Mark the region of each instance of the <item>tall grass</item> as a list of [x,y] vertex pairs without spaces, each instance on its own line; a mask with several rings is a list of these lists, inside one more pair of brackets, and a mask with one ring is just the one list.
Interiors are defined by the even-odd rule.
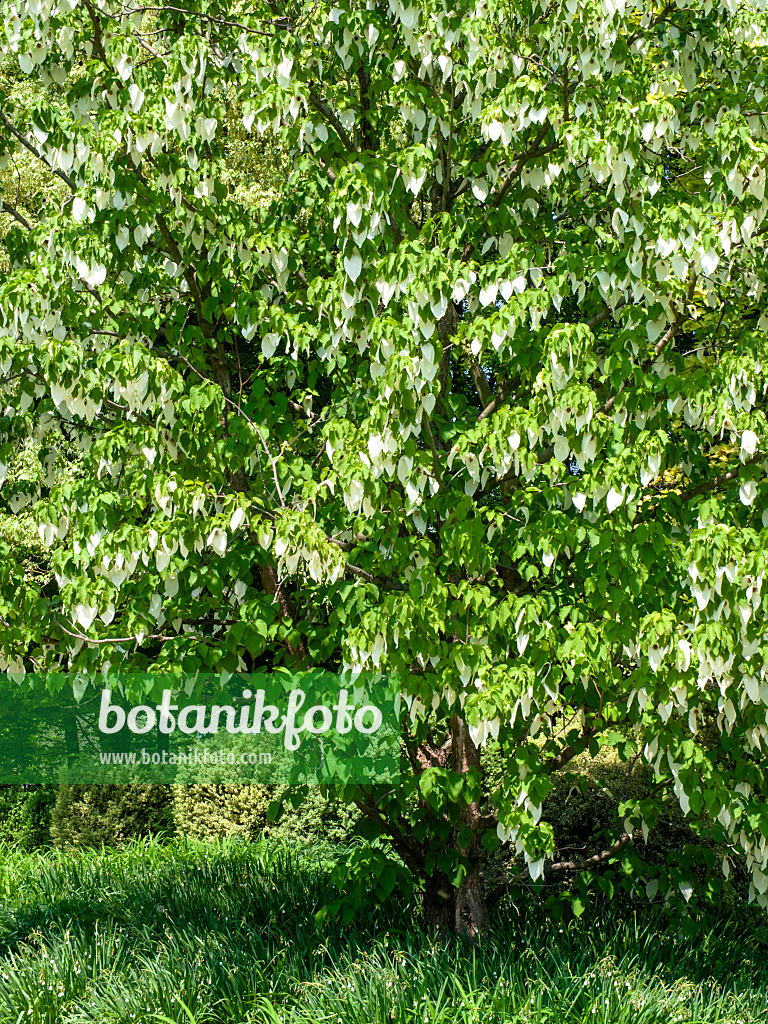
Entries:
[[395,900],[364,915],[351,929],[336,925],[317,933],[313,912],[333,894],[327,862],[257,845],[137,842],[122,851],[20,855],[7,850],[0,855],[0,1024],[110,1024],[120,1022],[207,1024],[432,1024],[539,1024],[755,1024],[768,1021],[768,942],[753,920],[723,915],[712,919],[702,940],[683,940],[655,914],[603,906],[566,925],[553,925],[536,903],[503,917],[493,934],[474,947],[458,940],[437,946],[418,931],[413,908]]

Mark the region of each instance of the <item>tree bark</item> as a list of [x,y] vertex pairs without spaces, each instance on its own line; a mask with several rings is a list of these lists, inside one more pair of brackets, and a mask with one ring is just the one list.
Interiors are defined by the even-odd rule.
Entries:
[[[475,940],[489,925],[489,914],[485,897],[483,871],[486,853],[480,842],[484,821],[479,804],[474,801],[462,806],[453,834],[453,847],[459,855],[469,861],[469,869],[465,879],[455,887],[443,872],[436,868],[426,879],[422,900],[423,925],[426,931],[438,935],[456,934]],[[426,750],[421,746],[417,752],[418,761],[423,769],[433,765],[449,766],[452,771],[461,774],[480,768],[480,752],[471,739],[466,722],[459,715],[453,714],[451,721],[451,735],[442,747]],[[469,844],[463,847],[459,845],[459,834],[468,829],[470,834]]]
[[485,899],[483,878],[476,867],[462,883],[457,892],[455,903],[455,928],[458,934],[474,940],[488,928],[489,917]]
[[438,938],[442,938],[455,931],[456,916],[456,889],[442,872],[436,871],[425,879],[425,887],[422,897],[422,908],[423,924],[425,931]]
[[[481,809],[477,801],[463,805],[457,825],[457,833],[466,828],[470,830],[470,843],[465,847],[457,846],[458,852],[470,861],[469,873],[457,889],[455,898],[454,923],[455,930],[458,934],[474,939],[488,927],[488,914],[485,901],[482,871],[484,864],[484,850],[480,842]],[[451,747],[452,767],[454,772],[465,774],[474,769],[480,770],[480,752],[473,742],[465,720],[454,714],[451,720],[452,743]]]

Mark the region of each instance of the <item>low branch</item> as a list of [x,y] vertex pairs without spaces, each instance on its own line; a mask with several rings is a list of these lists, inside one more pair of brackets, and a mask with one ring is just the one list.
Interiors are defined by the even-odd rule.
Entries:
[[579,861],[566,861],[556,862],[549,866],[545,867],[545,871],[553,872],[564,871],[581,871],[592,867],[605,861],[622,849],[631,839],[629,833],[623,833],[611,846],[599,853]]
[[410,842],[402,832],[380,812],[378,808],[357,798],[354,802],[363,815],[378,824],[382,831],[389,835],[397,852],[408,862],[423,865],[424,859],[422,852]]
[[[544,873],[549,874],[567,871],[578,872],[595,867],[616,855],[631,839],[628,833],[623,833],[611,846],[592,856],[579,861],[574,860],[557,862],[544,866]],[[493,889],[486,899],[486,905],[490,911],[497,905],[513,884],[524,881],[529,875],[529,870],[527,866],[524,871],[501,883]]]

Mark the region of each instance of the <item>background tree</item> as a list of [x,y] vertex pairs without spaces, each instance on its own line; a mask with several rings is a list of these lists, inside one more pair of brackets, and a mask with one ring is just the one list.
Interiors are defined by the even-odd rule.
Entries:
[[[499,841],[513,842],[525,865],[519,881],[579,872],[620,859],[623,879],[685,904],[718,890],[713,873],[703,883],[685,861],[650,879],[635,844],[671,798],[747,861],[753,897],[768,906],[768,819],[763,749],[768,737],[763,584],[766,542],[766,318],[759,309],[765,279],[766,17],[760,4],[581,2],[349,2],[288,5],[183,3],[149,9],[108,1],[16,2],[4,23],[2,51],[47,89],[44,99],[0,111],[2,159],[25,152],[57,180],[32,219],[5,203],[16,223],[5,238],[11,268],[0,286],[0,371],[16,389],[0,420],[2,462],[26,438],[64,433],[83,447],[82,476],[56,486],[48,470],[2,490],[13,512],[30,499],[54,564],[56,587],[34,586],[6,545],[0,573],[3,657],[16,681],[30,668],[102,669],[120,661],[141,669],[231,672],[276,663],[397,670],[407,702],[402,735],[410,769],[401,785],[374,792],[348,787],[339,795],[365,812],[371,844],[346,864],[351,903],[404,882],[421,886],[426,924],[476,935],[509,883],[487,892],[485,859]],[[552,833],[539,816],[554,779],[580,751],[608,746],[654,771],[644,796],[618,803],[614,830],[591,861],[552,861]],[[273,131],[291,158],[285,179],[267,204],[229,185],[240,144],[232,112],[247,131]],[[488,785],[479,751],[490,737],[499,743],[504,770]]]

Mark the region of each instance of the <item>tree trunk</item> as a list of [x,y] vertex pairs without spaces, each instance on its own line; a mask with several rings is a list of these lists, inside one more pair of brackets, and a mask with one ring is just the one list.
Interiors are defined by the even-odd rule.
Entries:
[[[458,852],[470,861],[470,871],[458,888],[455,895],[454,926],[458,934],[474,939],[488,927],[488,914],[485,901],[482,871],[484,860],[484,850],[480,842],[479,828],[481,812],[477,801],[462,806],[456,832],[469,828],[471,837],[468,847],[457,846]],[[480,752],[471,739],[466,722],[457,715],[453,715],[451,722],[452,743],[451,747],[452,771],[464,774],[473,769],[480,770]]]
[[464,881],[457,890],[455,901],[455,929],[458,934],[474,939],[488,927],[489,917],[486,905],[483,880],[478,869],[474,870]]
[[[489,925],[489,915],[485,898],[483,872],[485,852],[480,841],[481,810],[477,801],[462,806],[453,834],[454,849],[469,862],[470,867],[467,875],[458,887],[453,885],[444,873],[438,870],[426,878],[422,902],[423,923],[426,931],[441,936],[453,933],[475,940]],[[449,741],[438,751],[431,751],[430,759],[423,758],[424,766],[431,763],[449,763],[452,771],[462,774],[480,768],[480,753],[472,740],[465,721],[455,714],[451,720],[451,733]],[[458,836],[469,829],[469,844],[463,847],[459,845]]]
[[456,890],[441,872],[436,871],[433,875],[425,879],[425,890],[422,897],[422,906],[423,924],[426,931],[436,937],[441,938],[455,931],[456,921]]

